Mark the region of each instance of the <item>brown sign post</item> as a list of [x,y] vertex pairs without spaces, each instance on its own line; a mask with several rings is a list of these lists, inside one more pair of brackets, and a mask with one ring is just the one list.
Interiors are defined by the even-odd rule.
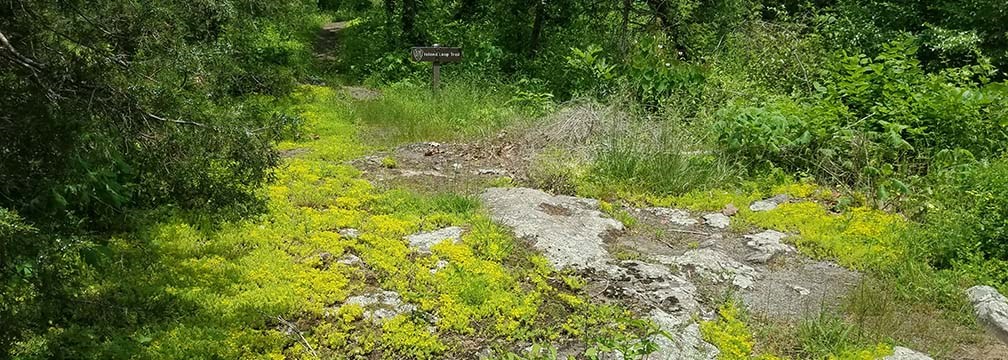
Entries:
[[411,48],[411,56],[414,61],[421,62],[432,62],[432,90],[437,91],[439,86],[440,78],[440,66],[445,63],[458,62],[462,60],[462,49],[457,47],[443,47],[436,44],[429,47],[415,47]]

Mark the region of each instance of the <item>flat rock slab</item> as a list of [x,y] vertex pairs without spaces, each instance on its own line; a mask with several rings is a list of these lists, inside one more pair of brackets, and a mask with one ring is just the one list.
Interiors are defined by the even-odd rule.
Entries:
[[691,250],[673,259],[674,263],[700,277],[716,283],[729,282],[740,289],[748,289],[752,287],[755,281],[762,276],[756,269],[735,260],[726,254],[713,249],[705,248],[706,249]]
[[749,289],[741,291],[741,299],[748,309],[754,312],[781,319],[799,320],[827,309],[834,309],[839,305],[844,295],[859,282],[860,274],[830,262],[802,259],[773,270],[764,271]]
[[983,325],[989,332],[1001,341],[1008,344],[1008,299],[992,287],[986,286],[975,286],[968,289],[966,293],[974,308],[974,312],[979,323]]
[[883,358],[883,360],[933,360],[930,356],[904,347],[896,346],[892,355]]
[[464,229],[457,227],[448,227],[439,230],[414,234],[406,237],[410,247],[413,248],[422,253],[430,253],[431,247],[443,241],[449,240],[456,243],[460,241]]
[[479,196],[490,212],[493,220],[512,229],[516,237],[529,239],[536,248],[540,249],[556,269],[570,267],[582,269],[605,263],[610,257],[603,245],[603,236],[612,231],[619,231],[623,229],[623,223],[604,216],[598,209],[597,200],[565,196],[555,196],[539,190],[524,188],[489,188]]
[[599,211],[597,200],[566,196],[555,196],[539,190],[524,188],[491,188],[479,195],[494,221],[511,228],[515,236],[529,240],[558,270],[567,267],[580,271],[589,281],[589,287],[596,287],[599,295],[630,308],[643,309],[642,313],[655,322],[669,336],[657,336],[652,339],[659,348],[647,358],[671,360],[715,359],[718,353],[716,348],[702,340],[695,318],[700,314],[700,306],[695,297],[696,287],[686,279],[675,274],[665,265],[630,260],[618,261],[611,256],[602,244],[607,233],[624,229],[622,223],[607,217]]

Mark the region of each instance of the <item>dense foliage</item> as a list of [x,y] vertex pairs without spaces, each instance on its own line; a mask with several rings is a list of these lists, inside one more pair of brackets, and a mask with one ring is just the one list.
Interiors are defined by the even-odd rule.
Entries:
[[130,210],[175,204],[186,208],[236,205],[249,208],[253,193],[267,178],[279,160],[272,142],[297,124],[294,118],[276,112],[273,97],[291,92],[311,58],[304,35],[317,27],[315,1],[285,2],[259,1],[159,1],[0,1],[0,109],[0,221],[0,272],[3,282],[0,312],[0,353],[5,352],[12,340],[33,332],[83,321],[73,309],[91,307],[80,304],[95,280],[91,266],[112,254],[102,239],[95,241],[94,232],[128,230]]
[[0,25],[7,42],[4,53],[3,106],[6,110],[0,119],[4,159],[1,166],[3,204],[28,214],[73,215],[86,219],[92,216],[112,216],[127,206],[173,202],[196,205],[229,203],[260,183],[277,160],[269,143],[292,122],[274,113],[267,97],[289,93],[310,55],[296,35],[312,28],[313,2],[224,1],[220,2],[50,1],[14,2],[0,6]]
[[[383,337],[354,327],[361,309],[341,308],[336,323],[317,320],[354,288],[348,271],[325,271],[317,251],[357,253],[378,268],[372,278],[442,317],[439,335],[455,337],[474,334],[531,342],[564,334],[639,352],[637,337],[654,330],[618,309],[591,305],[574,295],[577,281],[564,278],[561,286],[540,257],[519,252],[509,237],[476,212],[472,199],[375,190],[348,166],[331,164],[363,154],[353,126],[383,126],[389,142],[486,135],[518,117],[543,117],[571,99],[587,99],[620,109],[618,122],[604,123],[582,155],[558,145],[537,159],[532,181],[559,192],[711,211],[783,192],[805,200],[759,215],[743,209],[737,218],[747,224],[801,233],[795,243],[805,254],[888,275],[908,268],[927,277],[902,282],[940,295],[942,305],[953,309],[961,284],[985,283],[1008,289],[1008,9],[997,0],[956,1],[572,0],[314,0],[280,1],[0,0],[0,275],[0,354],[32,358],[315,356],[316,350],[301,343],[325,344],[324,355],[392,353],[430,359],[447,347],[413,318],[400,317],[383,325]],[[439,247],[428,260],[451,259],[461,265],[437,274],[408,258],[400,237],[416,230],[462,223],[476,228],[461,244]],[[465,61],[444,67],[445,87],[436,101],[426,95],[428,64],[409,61],[407,47],[436,44],[464,47]],[[707,338],[744,359],[753,355],[753,340],[735,306],[724,306],[719,320],[704,324]],[[839,319],[801,327],[806,356],[854,351],[824,346],[847,326]],[[292,97],[299,85],[337,79],[383,88],[381,100],[354,102],[314,86]],[[344,21],[338,51],[314,60],[311,47],[320,24],[331,16]],[[277,142],[309,130],[325,135],[278,145],[298,156],[282,168]],[[353,240],[331,235],[336,227],[357,226],[373,233]],[[543,308],[559,319],[546,330],[533,325]],[[293,338],[287,317],[307,322],[312,330]],[[627,218],[606,201],[607,213]],[[396,168],[395,158],[386,157],[381,166]]]

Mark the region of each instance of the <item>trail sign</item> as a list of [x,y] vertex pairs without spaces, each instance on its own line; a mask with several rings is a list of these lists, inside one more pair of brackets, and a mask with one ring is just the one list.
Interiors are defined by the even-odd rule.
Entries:
[[440,66],[444,63],[458,62],[462,60],[462,49],[457,47],[443,47],[436,44],[429,47],[412,47],[410,53],[413,60],[419,62],[432,62],[432,78],[431,85],[433,91],[437,91],[440,80]]
[[411,48],[411,55],[414,61],[421,62],[448,63],[461,61],[462,57],[462,49],[457,47],[443,47],[437,45],[429,47],[415,47]]

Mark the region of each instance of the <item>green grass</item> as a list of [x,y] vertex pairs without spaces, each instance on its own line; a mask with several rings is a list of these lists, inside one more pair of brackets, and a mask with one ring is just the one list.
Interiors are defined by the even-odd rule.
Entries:
[[[609,187],[631,192],[667,195],[679,195],[693,190],[726,187],[737,179],[738,171],[717,156],[696,137],[685,129],[686,124],[639,124],[642,130],[630,125],[627,130],[615,130],[610,134],[596,154],[591,169],[591,181],[604,188]],[[658,126],[656,129],[648,125]]]
[[431,91],[429,84],[415,81],[403,81],[380,88],[381,96],[373,100],[351,101],[349,109],[352,117],[366,127],[370,138],[377,138],[379,142],[398,143],[417,141],[441,141],[484,136],[490,135],[505,126],[524,119],[525,115],[520,107],[507,105],[511,97],[503,86],[495,84],[454,81],[443,83],[437,94]]

